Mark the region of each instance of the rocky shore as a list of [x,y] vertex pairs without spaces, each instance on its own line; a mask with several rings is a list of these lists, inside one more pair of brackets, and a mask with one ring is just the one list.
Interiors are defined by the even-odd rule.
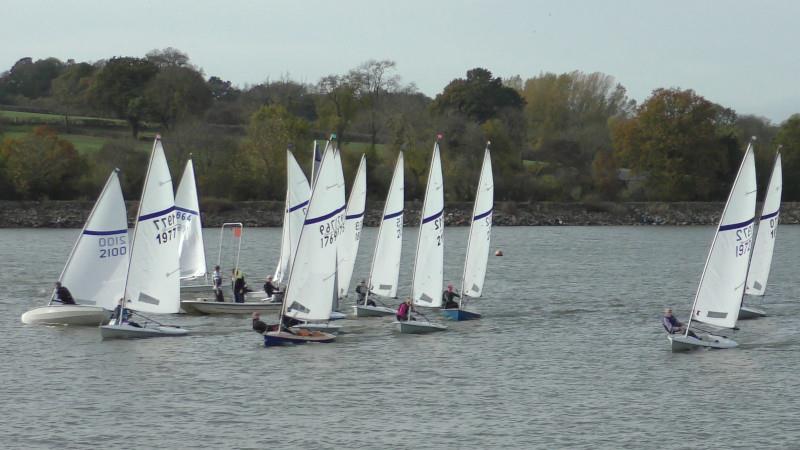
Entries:
[[[496,202],[493,223],[500,226],[587,225],[705,225],[716,224],[723,207],[723,202],[638,202],[616,203],[612,202],[570,203],[539,202],[534,203]],[[81,228],[93,205],[93,201],[0,201],[0,228]],[[210,199],[201,203],[203,225],[209,227],[217,227],[226,222],[241,222],[250,227],[281,227],[283,202],[269,201],[237,202]],[[472,203],[447,203],[445,216],[447,226],[468,226],[472,208]],[[800,224],[800,203],[782,203],[781,224]],[[382,202],[368,202],[365,220],[366,226],[375,226],[379,223],[383,206]],[[406,202],[404,219],[407,226],[418,225],[421,202]],[[127,202],[130,224],[137,210],[137,202]]]

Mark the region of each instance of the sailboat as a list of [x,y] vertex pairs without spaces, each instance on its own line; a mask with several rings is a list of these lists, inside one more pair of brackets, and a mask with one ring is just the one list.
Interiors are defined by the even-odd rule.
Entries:
[[58,281],[70,290],[76,302],[75,305],[60,304],[55,299],[55,290],[46,306],[38,307],[24,313],[21,317],[21,321],[26,324],[47,324],[96,326],[108,320],[109,316],[124,288],[125,278],[128,266],[128,234],[126,209],[118,176],[118,170],[114,170],[110,175],[67,259]]
[[453,320],[469,320],[481,318],[480,314],[468,311],[464,309],[467,297],[476,298],[481,296],[486,273],[490,246],[494,190],[490,150],[490,143],[487,143],[474,204],[461,283],[461,295],[458,302],[458,308],[446,309],[441,310],[444,316]]
[[[673,352],[702,348],[729,348],[736,347],[738,343],[731,339],[700,328],[696,325],[700,323],[719,328],[735,328],[744,293],[750,258],[756,200],[756,174],[752,144],[748,146],[725,206],[707,258],[684,334],[668,334]],[[694,324],[697,337],[690,335]]]
[[180,312],[180,266],[178,254],[179,237],[172,182],[160,137],[156,136],[145,179],[130,251],[130,261],[124,286],[123,297],[119,300],[118,312],[109,324],[100,326],[103,339],[120,339],[187,335],[188,331],[179,327],[163,325],[150,318],[140,327],[125,322],[125,309],[143,313],[160,313],[167,314]]
[[[444,195],[442,171],[438,138],[434,147],[420,219],[420,224],[412,280],[412,300],[414,305],[428,307],[437,308],[442,306],[442,296],[444,256],[444,241],[443,237],[444,225]],[[409,311],[407,320],[395,321],[401,333],[424,333],[447,330],[446,326],[425,320],[412,320],[412,315]]]
[[[379,228],[367,283],[371,299],[376,300],[371,294],[386,298],[396,298],[400,267],[402,244],[404,197],[404,157],[402,151],[398,156],[384,207],[382,218]],[[381,305],[369,305],[355,304],[354,309],[357,317],[394,316],[397,310]]]
[[[782,189],[782,169],[780,153],[776,153],[774,167],[769,181],[753,247],[745,294],[752,296],[764,296],[772,260],[779,218]],[[742,304],[739,314],[739,320],[743,320],[766,316],[766,312],[761,309]]]
[[179,242],[180,276],[182,282],[196,280],[202,277],[204,282],[199,284],[185,284],[181,286],[181,292],[211,291],[213,287],[208,279],[201,219],[199,213],[199,205],[192,159],[190,157],[186,164],[184,172],[178,187],[175,199],[175,206],[180,238]]
[[[335,159],[339,157],[329,143],[324,152],[317,179],[308,204],[308,211],[303,224],[293,262],[293,269],[289,274],[288,285],[283,300],[279,323],[283,323],[285,317],[298,321],[315,322],[329,321],[335,294],[337,255],[337,241],[343,236],[345,223],[345,186],[340,164]],[[279,324],[279,329],[264,334],[265,346],[300,344],[311,342],[327,343],[336,339],[333,334],[315,331],[300,330],[296,332],[284,331]]]
[[363,154],[351,189],[346,210],[346,218],[344,234],[338,244],[337,265],[337,295],[340,299],[348,294],[359,246],[365,210],[367,186],[366,179],[366,159]]
[[287,149],[287,190],[283,223],[281,245],[279,261],[272,281],[277,285],[285,284],[291,272],[294,255],[306,215],[310,192],[309,182],[291,151]]

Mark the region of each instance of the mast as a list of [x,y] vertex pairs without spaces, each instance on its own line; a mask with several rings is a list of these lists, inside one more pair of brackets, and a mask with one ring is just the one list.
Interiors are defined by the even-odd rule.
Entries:
[[[416,277],[416,267],[418,264],[418,259],[419,250],[425,215],[426,206],[428,202],[428,189],[430,185],[433,168],[433,162],[439,150],[439,142],[442,138],[442,134],[437,134],[428,175],[426,183],[425,197],[424,198],[422,208],[420,212],[420,221],[417,244],[415,249],[414,264],[414,268],[412,272],[412,304],[413,306],[415,296],[414,287],[415,286],[414,282]],[[411,311],[409,310],[407,317],[407,321],[410,321],[411,317]]]
[[[748,154],[752,151],[754,139],[751,138],[744,155],[736,176],[732,185],[731,190],[727,199],[711,244],[700,280],[691,309],[684,336],[688,336],[692,320],[695,313],[695,309],[699,296],[701,288],[716,241],[719,235],[720,229],[731,200],[731,197],[742,173]],[[746,289],[746,278],[743,290],[743,294]],[[752,256],[752,246],[749,250]],[[748,258],[748,271],[750,261]]]
[[[73,258],[75,251],[83,236],[89,223],[94,215],[100,201],[104,196],[110,184],[113,177],[119,173],[120,169],[115,168],[109,176],[99,196],[85,222],[78,237],[75,241],[66,261],[58,278],[59,283],[63,281],[63,277],[66,270]],[[47,306],[52,305],[56,294],[56,289],[54,288]]]
[[475,222],[475,218],[478,213],[477,206],[478,208],[478,196],[483,185],[486,156],[490,150],[491,141],[487,141],[486,148],[484,154],[484,159],[482,163],[479,179],[476,191],[476,195],[473,206],[470,229],[468,233],[468,239],[465,256],[464,267],[462,273],[460,294],[458,303],[459,305],[458,309],[461,310],[465,299],[465,293],[464,286],[470,247],[473,227]]
[[[388,208],[389,204],[388,200],[395,187],[395,173],[403,155],[403,151],[401,150],[398,155],[390,184],[385,203],[376,241],[370,268],[367,286],[368,290],[366,298],[368,299],[372,288],[372,280],[376,259],[378,247],[380,243],[380,236],[384,229],[384,224],[387,219]],[[402,215],[402,209],[399,214]]]

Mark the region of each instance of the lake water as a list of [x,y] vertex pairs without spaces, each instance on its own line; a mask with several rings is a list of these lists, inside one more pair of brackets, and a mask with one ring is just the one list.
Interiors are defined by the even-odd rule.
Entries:
[[[341,321],[347,331],[334,344],[266,349],[246,317],[173,315],[167,320],[192,329],[191,337],[102,342],[98,329],[26,326],[18,319],[23,312],[45,302],[79,230],[0,230],[0,318],[5,335],[0,346],[1,405],[0,446],[7,448],[51,447],[66,448],[263,448],[279,446],[287,448],[715,448],[798,447],[800,440],[800,285],[797,281],[797,256],[800,252],[800,226],[781,227],[765,306],[771,317],[739,323],[738,349],[672,354],[659,321],[663,306],[673,306],[681,319],[687,315],[713,233],[712,227],[566,227],[494,228],[492,247],[504,249],[505,257],[490,257],[485,297],[471,306],[485,316],[479,321],[451,323],[448,332],[417,336],[396,334],[390,318]],[[264,274],[274,269],[280,237],[279,229],[244,229],[242,265],[252,286],[260,286]],[[457,283],[463,264],[466,228],[446,229],[446,279]],[[376,229],[365,229],[353,283],[368,273]],[[406,229],[401,294],[407,294],[417,229]],[[210,266],[217,259],[218,230],[205,230]]]

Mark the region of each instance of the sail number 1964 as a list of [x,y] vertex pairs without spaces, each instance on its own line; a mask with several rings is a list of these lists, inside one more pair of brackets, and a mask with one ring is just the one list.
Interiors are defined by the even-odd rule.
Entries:
[[736,237],[735,256],[738,257],[746,255],[749,253],[751,247],[753,226],[752,224],[747,226],[736,230]]

